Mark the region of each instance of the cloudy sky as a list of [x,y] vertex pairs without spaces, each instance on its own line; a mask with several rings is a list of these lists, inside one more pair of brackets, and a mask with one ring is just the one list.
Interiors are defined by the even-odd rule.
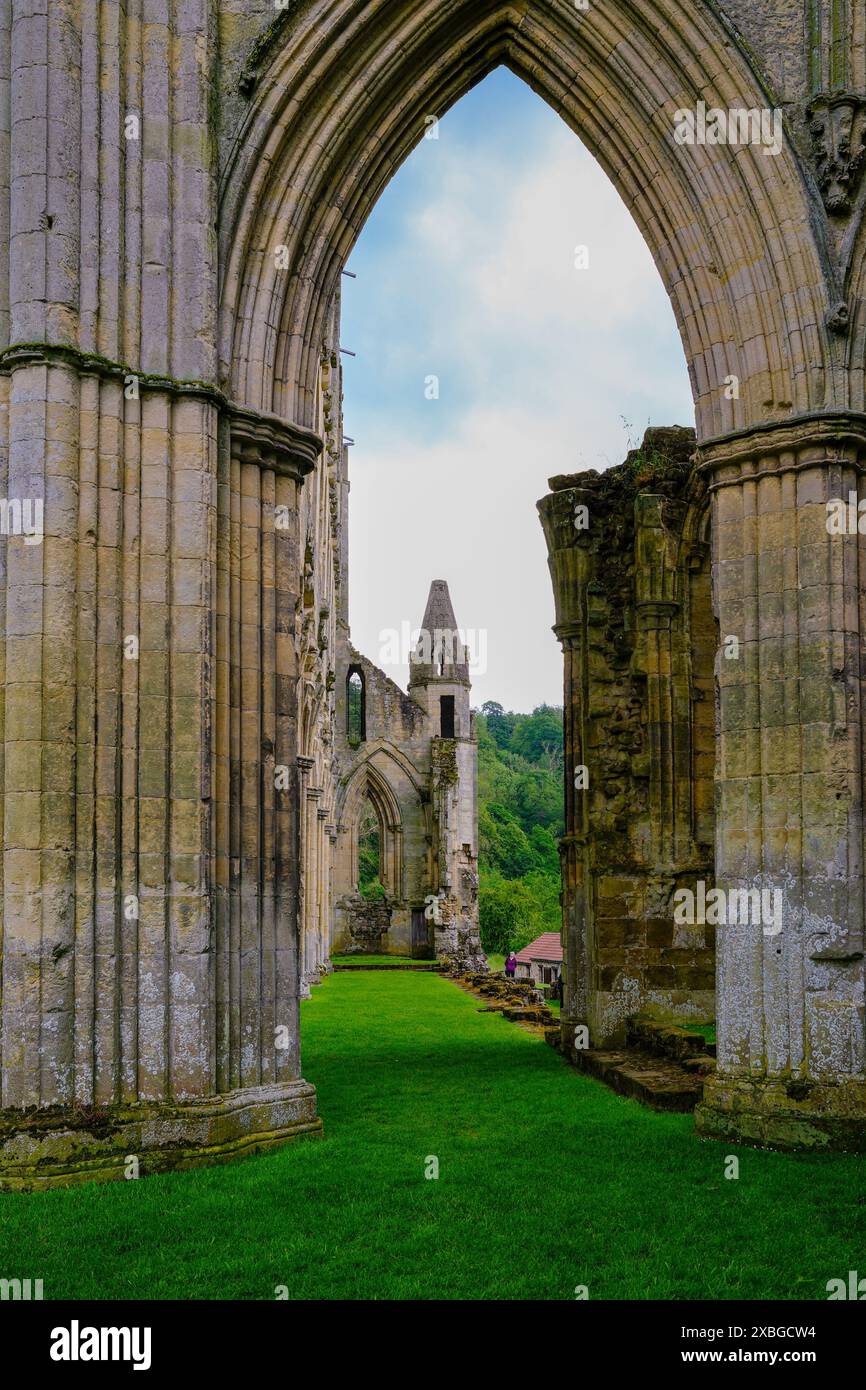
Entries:
[[[500,68],[469,94],[438,123],[438,139],[422,139],[375,207],[348,264],[357,279],[344,278],[342,344],[358,354],[344,359],[346,432],[358,442],[351,451],[350,548],[350,619],[354,643],[403,686],[408,675],[398,643],[388,635],[420,624],[431,579],[445,578],[473,654],[473,705],[492,699],[518,712],[562,700],[562,655],[552,632],[553,604],[542,533],[535,505],[553,474],[617,464],[649,424],[695,423],[685,362],[672,311],[643,239],[605,175],[562,121],[519,80]],[[576,247],[588,248],[589,268],[576,269]]]

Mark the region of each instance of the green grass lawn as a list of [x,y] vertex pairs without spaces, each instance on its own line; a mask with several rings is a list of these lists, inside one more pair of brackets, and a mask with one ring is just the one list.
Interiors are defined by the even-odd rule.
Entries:
[[704,1038],[706,1043],[711,1044],[716,1044],[716,1028],[715,1023],[701,1024],[685,1023],[681,1026],[688,1031],[701,1034]]
[[[373,973],[331,975],[303,1006],[303,1074],[317,1085],[327,1137],[219,1168],[41,1194],[0,1196],[0,1276],[43,1278],[46,1298],[273,1298],[276,1285],[287,1285],[292,1298],[357,1299],[570,1299],[581,1283],[593,1298],[826,1298],[826,1280],[865,1266],[866,1218],[862,1160],[852,1156],[799,1158],[697,1141],[690,1117],[657,1115],[577,1074],[537,1037],[494,1014],[480,1013],[480,1001],[435,974]],[[725,1180],[725,1154],[739,1153],[740,1179]],[[425,1160],[438,1157],[439,1180],[425,1180]]]

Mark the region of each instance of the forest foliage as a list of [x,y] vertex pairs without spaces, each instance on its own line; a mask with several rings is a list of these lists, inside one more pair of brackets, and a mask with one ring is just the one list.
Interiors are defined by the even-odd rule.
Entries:
[[482,944],[487,951],[500,952],[523,947],[542,932],[560,930],[560,873],[557,840],[563,833],[563,709],[542,704],[530,714],[507,712],[496,702],[486,702],[477,713],[479,820],[479,907]]

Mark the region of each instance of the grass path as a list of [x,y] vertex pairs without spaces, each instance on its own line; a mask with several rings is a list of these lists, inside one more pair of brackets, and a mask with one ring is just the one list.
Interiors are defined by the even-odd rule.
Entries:
[[[861,1158],[775,1155],[695,1140],[690,1117],[656,1115],[577,1074],[531,1034],[478,1009],[480,1002],[434,974],[372,972],[331,976],[303,1006],[303,1075],[317,1085],[327,1138],[220,1168],[42,1194],[0,1196],[0,1277],[43,1277],[46,1298],[273,1298],[276,1285],[287,1285],[292,1298],[573,1298],[575,1285],[588,1284],[590,1298],[826,1298],[826,1281],[865,1265],[866,1205]],[[723,1177],[727,1152],[740,1154],[740,1180]],[[439,1158],[440,1179],[424,1180],[425,1158]]]

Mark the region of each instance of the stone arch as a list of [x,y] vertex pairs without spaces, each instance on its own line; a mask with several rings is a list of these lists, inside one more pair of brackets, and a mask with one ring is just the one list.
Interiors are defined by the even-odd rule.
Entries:
[[413,793],[423,803],[425,793],[416,769],[406,755],[399,749],[380,738],[366,745],[360,760],[342,780],[336,799],[336,815],[342,819],[346,814],[350,800],[356,793],[356,777],[366,767],[373,767],[387,784],[388,779],[372,762],[377,755],[382,755],[394,763],[396,769],[411,785]]
[[864,184],[860,216],[852,220],[850,230],[843,242],[843,262],[846,267],[842,302],[849,306],[852,318],[849,335],[845,344],[847,350],[845,362],[846,368],[845,380],[848,388],[851,410],[866,410],[866,214],[866,184]]
[[384,774],[367,757],[357,766],[348,783],[339,822],[340,829],[347,833],[350,852],[349,867],[349,883],[356,888],[358,881],[358,828],[365,801],[369,799],[378,819],[380,831],[380,873],[385,890],[391,897],[400,898],[403,894],[403,816],[399,800]]
[[[690,372],[699,441],[754,424],[846,404],[845,347],[826,327],[839,292],[816,187],[787,135],[776,158],[749,144],[725,149],[675,143],[673,112],[702,98],[709,106],[773,107],[769,89],[730,24],[710,4],[696,6],[689,0],[599,0],[588,13],[548,0],[437,0],[396,8],[384,0],[309,0],[275,22],[248,57],[241,83],[250,101],[226,165],[221,192],[222,266],[220,348],[222,378],[236,402],[307,427],[314,425],[315,383],[327,314],[346,260],[381,190],[425,131],[424,115],[440,115],[496,66],[506,64],[558,112],[602,164],[640,228],[671,299]],[[722,387],[727,376],[739,377],[740,394],[728,400]],[[276,269],[275,247],[285,246],[288,271]]]

